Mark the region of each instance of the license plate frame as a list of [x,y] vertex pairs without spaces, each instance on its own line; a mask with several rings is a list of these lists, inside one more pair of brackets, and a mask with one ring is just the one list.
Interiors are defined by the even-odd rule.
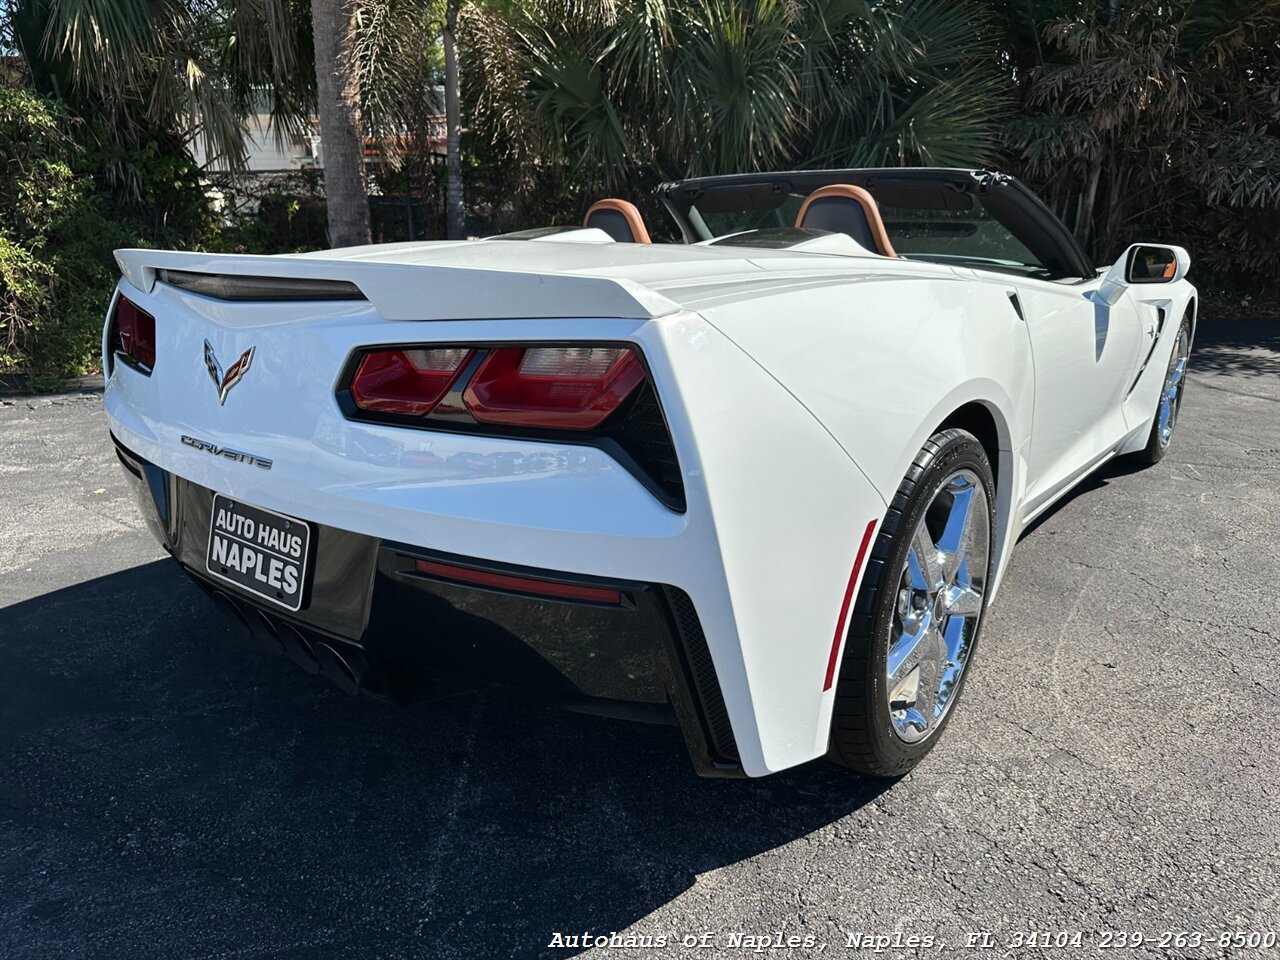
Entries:
[[206,545],[206,571],[210,576],[232,584],[253,597],[294,612],[301,610],[306,584],[306,575],[311,558],[311,527],[307,522],[216,492],[211,503],[209,533]]

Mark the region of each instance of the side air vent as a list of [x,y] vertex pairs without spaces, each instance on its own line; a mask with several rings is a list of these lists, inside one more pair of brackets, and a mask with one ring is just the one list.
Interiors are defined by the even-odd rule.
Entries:
[[683,590],[667,586],[666,591],[682,645],[710,745],[717,761],[736,765],[740,758],[720,686],[701,623],[690,597]]
[[165,269],[159,269],[156,278],[161,282],[200,295],[225,301],[341,301],[366,300],[365,296],[355,284],[347,281],[299,278],[245,276],[226,274],[214,274]]

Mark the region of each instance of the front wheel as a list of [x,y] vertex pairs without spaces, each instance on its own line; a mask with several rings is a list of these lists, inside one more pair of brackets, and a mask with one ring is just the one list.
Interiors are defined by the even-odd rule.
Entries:
[[1186,374],[1189,361],[1191,338],[1189,315],[1183,317],[1165,377],[1148,441],[1147,446],[1133,456],[1139,463],[1154,465],[1163,459],[1172,440],[1186,388]]
[[961,429],[946,429],[933,436],[921,450],[898,489],[874,545],[850,623],[837,689],[831,735],[831,758],[861,773],[896,777],[911,770],[937,742],[960,695],[981,626],[992,562],[995,487],[991,465],[979,440]]

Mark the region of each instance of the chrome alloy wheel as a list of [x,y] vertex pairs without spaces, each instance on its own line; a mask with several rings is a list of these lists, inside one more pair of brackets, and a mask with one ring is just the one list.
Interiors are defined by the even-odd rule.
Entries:
[[895,611],[891,620],[886,672],[887,707],[897,736],[911,744],[925,739],[939,726],[953,702],[979,626],[990,558],[989,508],[986,490],[973,470],[963,469],[954,472],[940,485],[914,531],[898,583]]
[[1161,448],[1167,447],[1172,438],[1181,404],[1182,384],[1188,364],[1190,347],[1189,333],[1185,325],[1180,329],[1165,381],[1157,415],[1157,437]]

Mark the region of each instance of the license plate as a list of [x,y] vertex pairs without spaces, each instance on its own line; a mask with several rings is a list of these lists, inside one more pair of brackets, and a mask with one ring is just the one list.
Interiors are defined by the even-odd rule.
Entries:
[[298,611],[302,602],[304,576],[310,545],[310,529],[308,523],[215,493],[212,509],[206,568],[211,575],[234,584],[255,595],[292,611]]

